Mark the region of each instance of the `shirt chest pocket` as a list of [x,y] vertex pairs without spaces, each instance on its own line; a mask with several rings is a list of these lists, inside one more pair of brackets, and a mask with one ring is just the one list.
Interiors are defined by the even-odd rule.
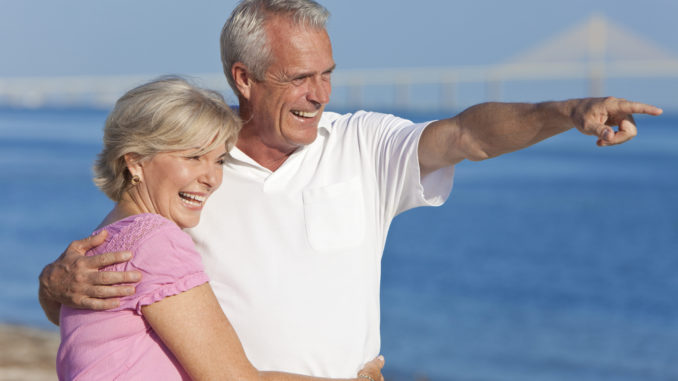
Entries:
[[360,245],[365,238],[365,211],[362,185],[358,176],[348,181],[329,185],[324,187],[304,190],[302,195],[303,199],[306,228],[309,243],[314,250],[325,251],[346,249]]

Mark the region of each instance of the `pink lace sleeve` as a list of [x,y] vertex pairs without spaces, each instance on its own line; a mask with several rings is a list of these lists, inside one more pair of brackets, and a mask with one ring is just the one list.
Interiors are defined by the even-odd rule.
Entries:
[[168,223],[157,227],[138,241],[133,250],[134,256],[127,269],[135,269],[142,272],[142,280],[136,286],[136,295],[121,300],[120,309],[132,309],[141,315],[141,307],[158,301],[166,297],[175,295],[207,282],[208,278],[204,271],[200,255],[195,249],[194,243],[189,236],[172,223]]

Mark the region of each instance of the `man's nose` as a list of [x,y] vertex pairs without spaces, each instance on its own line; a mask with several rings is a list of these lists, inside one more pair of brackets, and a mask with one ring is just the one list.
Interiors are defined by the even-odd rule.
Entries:
[[312,102],[317,103],[321,105],[325,105],[329,103],[330,99],[331,89],[331,84],[330,80],[320,77],[316,77],[311,81],[308,96],[308,100]]

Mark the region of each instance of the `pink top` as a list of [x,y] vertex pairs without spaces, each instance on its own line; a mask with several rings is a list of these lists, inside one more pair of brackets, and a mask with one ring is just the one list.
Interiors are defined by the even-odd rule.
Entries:
[[61,343],[57,356],[57,372],[60,380],[189,380],[188,376],[170,351],[162,342],[143,317],[141,307],[190,289],[208,281],[201,260],[190,237],[175,224],[161,216],[153,214],[142,214],[128,217],[105,227],[109,234],[105,243],[85,254],[94,255],[108,252],[128,250],[134,254],[129,262],[108,266],[100,271],[114,271],[137,270],[142,273],[142,279],[136,286],[136,294],[122,298],[120,307],[106,311],[78,310],[62,306],[60,318]]

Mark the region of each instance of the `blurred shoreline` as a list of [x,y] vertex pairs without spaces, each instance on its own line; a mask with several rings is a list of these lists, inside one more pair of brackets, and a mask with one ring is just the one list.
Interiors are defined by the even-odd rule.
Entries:
[[0,323],[0,381],[15,381],[23,380],[44,381],[57,379],[55,361],[60,339],[58,331],[49,331],[27,326]]

